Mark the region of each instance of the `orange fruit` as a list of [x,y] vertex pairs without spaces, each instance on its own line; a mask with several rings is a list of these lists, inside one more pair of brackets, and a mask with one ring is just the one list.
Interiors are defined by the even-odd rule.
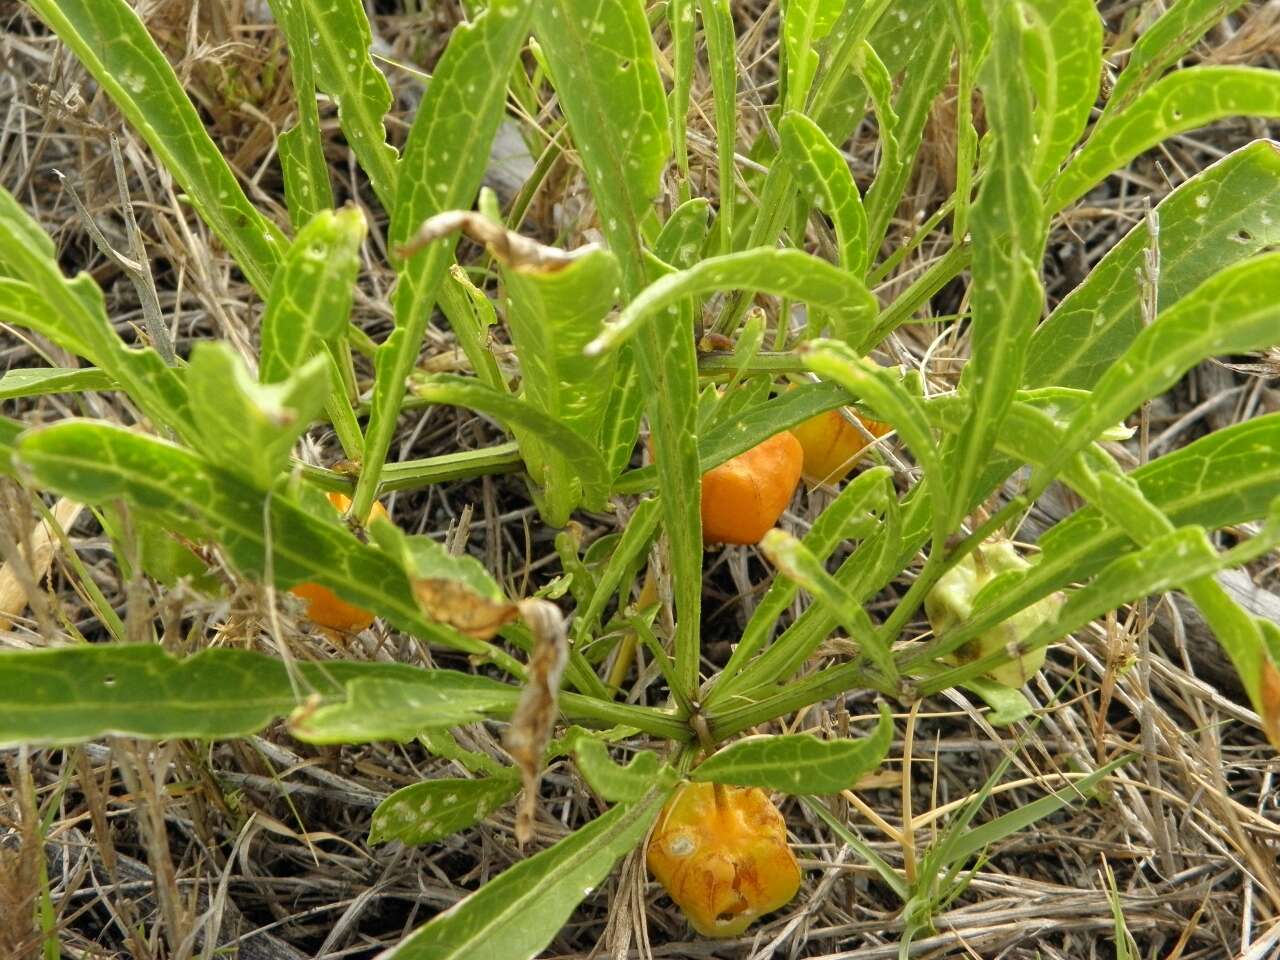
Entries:
[[704,543],[755,544],[775,524],[790,501],[800,478],[803,458],[802,445],[792,433],[784,431],[769,438],[758,445],[703,474],[701,513]]
[[[329,588],[313,582],[304,582],[290,588],[290,593],[306,601],[306,617],[322,629],[344,635],[357,634],[373,624],[374,614],[340,598]],[[351,499],[341,493],[327,492],[328,499],[338,512],[345,512],[351,504]],[[381,504],[375,501],[371,513],[371,520],[376,517],[386,518],[387,514]]]
[[777,808],[761,789],[720,786],[708,783],[689,783],[680,787],[663,809],[647,847],[647,866],[702,936],[725,937],[740,935],[754,920],[785,905],[795,896],[800,884],[801,870],[787,842],[785,821]]
[[[835,409],[816,416],[791,429],[803,448],[803,474],[812,483],[838,483],[848,475],[862,450],[871,442],[845,416],[842,410]],[[874,437],[881,437],[891,429],[890,425],[852,414]]]

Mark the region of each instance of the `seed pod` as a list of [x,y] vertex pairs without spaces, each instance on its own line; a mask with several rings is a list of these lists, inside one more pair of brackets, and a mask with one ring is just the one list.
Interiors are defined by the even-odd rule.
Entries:
[[790,501],[800,478],[803,456],[801,445],[792,433],[784,431],[703,474],[701,514],[704,543],[755,544],[773,527]]
[[800,869],[786,839],[786,826],[781,813],[762,790],[691,782],[680,787],[661,813],[647,848],[648,867],[700,934],[710,937],[730,937],[742,933],[754,920],[785,905],[796,895],[801,878]]
[[[944,575],[926,596],[925,610],[935,635],[940,637],[972,615],[976,597],[988,584],[1003,574],[1016,575],[1030,566],[1009,541],[991,541],[983,544]],[[965,644],[946,659],[953,663],[967,663],[997,651],[1014,649],[1040,625],[1055,618],[1063,602],[1062,594],[1054,594],[1040,600]],[[1046,649],[1042,647],[991,669],[986,676],[1008,687],[1021,687],[1045,662]]]
[[[361,632],[373,623],[374,614],[341,599],[329,588],[313,582],[304,582],[291,587],[289,592],[305,601],[307,618],[332,635],[347,636]],[[337,511],[345,512],[352,502],[344,494],[329,491],[326,496]],[[370,519],[387,516],[385,509],[375,500]]]

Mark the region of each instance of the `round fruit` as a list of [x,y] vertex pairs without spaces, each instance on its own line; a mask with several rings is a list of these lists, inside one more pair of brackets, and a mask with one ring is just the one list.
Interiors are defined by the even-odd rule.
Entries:
[[[871,441],[847,417],[844,410],[837,409],[825,412],[792,428],[803,449],[803,474],[812,483],[838,483],[848,475],[862,451]],[[871,434],[878,439],[891,429],[890,425],[850,413]]]
[[[357,634],[373,624],[374,614],[341,599],[329,588],[313,582],[304,582],[291,587],[289,592],[305,601],[307,618],[323,629],[343,635]],[[351,504],[350,498],[335,492],[328,492],[327,497],[337,511],[345,512]],[[371,519],[378,517],[386,518],[387,514],[381,504],[375,501],[371,513]]]
[[661,812],[647,849],[647,867],[685,913],[698,933],[710,937],[730,937],[742,933],[754,920],[787,904],[798,890],[802,873],[786,840],[786,826],[781,813],[762,790],[690,782],[680,787]]
[[701,515],[704,541],[708,543],[755,544],[773,527],[790,501],[800,478],[804,451],[793,433],[784,431],[705,473],[702,478]]

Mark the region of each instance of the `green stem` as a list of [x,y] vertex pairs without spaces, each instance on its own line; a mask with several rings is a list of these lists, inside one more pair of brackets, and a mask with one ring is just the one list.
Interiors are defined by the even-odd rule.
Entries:
[[873,689],[890,696],[896,696],[898,691],[889,688],[877,677],[868,673],[861,663],[855,662],[824,669],[801,681],[784,687],[762,700],[729,709],[712,711],[707,718],[713,738],[718,742],[747,729],[793,713],[805,707],[831,698],[852,688]]
[[[378,492],[379,496],[392,491],[418,489],[436,484],[516,471],[524,466],[514,441],[479,450],[458,452],[431,458],[389,464],[383,472]],[[302,475],[323,489],[349,493],[355,485],[355,478],[347,474],[295,460],[292,465],[299,469]]]

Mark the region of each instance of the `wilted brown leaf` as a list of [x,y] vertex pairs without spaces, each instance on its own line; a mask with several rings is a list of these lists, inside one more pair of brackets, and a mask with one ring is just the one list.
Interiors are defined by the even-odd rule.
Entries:
[[507,601],[495,601],[479,594],[462,581],[443,578],[414,579],[412,584],[415,597],[421,609],[431,618],[453,627],[463,634],[476,639],[489,640],[505,625],[521,615],[517,605]]

